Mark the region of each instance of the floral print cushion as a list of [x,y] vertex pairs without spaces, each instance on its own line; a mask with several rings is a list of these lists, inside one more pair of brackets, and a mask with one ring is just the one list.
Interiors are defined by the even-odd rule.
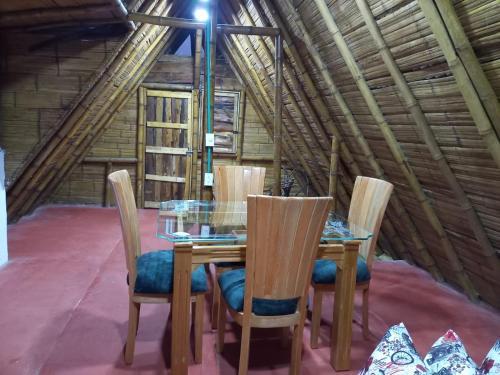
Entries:
[[430,374],[437,375],[478,375],[481,373],[477,370],[477,366],[468,354],[458,335],[453,330],[449,330],[435,342],[424,359],[425,364],[429,370]]
[[414,346],[411,338],[404,324],[400,323],[401,324],[390,327],[368,360],[364,369],[357,375],[388,374],[410,374],[415,375],[430,374],[421,359]]
[[480,375],[500,375],[500,340],[498,340],[491,349],[486,356],[484,360],[480,369]]

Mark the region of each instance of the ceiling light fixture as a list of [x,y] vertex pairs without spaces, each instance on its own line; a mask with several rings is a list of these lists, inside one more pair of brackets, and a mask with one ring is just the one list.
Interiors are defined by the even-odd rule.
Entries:
[[204,8],[199,7],[194,10],[194,18],[199,21],[201,22],[205,22],[209,19],[209,15],[207,10]]

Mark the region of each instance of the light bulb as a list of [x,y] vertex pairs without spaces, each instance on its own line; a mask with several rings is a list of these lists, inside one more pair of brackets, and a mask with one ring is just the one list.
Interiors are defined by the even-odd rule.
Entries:
[[204,22],[205,22],[209,19],[209,15],[206,9],[204,8],[196,8],[194,11],[194,18],[199,21]]

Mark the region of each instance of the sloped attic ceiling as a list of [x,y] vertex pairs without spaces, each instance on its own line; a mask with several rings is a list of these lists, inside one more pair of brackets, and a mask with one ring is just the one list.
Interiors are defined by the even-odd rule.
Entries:
[[90,24],[103,23],[123,23],[132,26],[133,24],[127,20],[127,9],[121,0],[39,0],[18,0],[14,1],[4,1],[0,3],[0,29],[12,28],[43,27],[59,25],[64,25],[80,23]]
[[[383,247],[396,256],[425,268],[438,280],[445,280],[463,290],[474,300],[477,296],[500,308],[500,272],[498,255],[500,251],[500,178],[498,100],[500,89],[500,47],[497,36],[500,31],[500,4],[495,0],[453,1],[451,9],[437,8],[447,2],[407,0],[340,0],[336,1],[246,0],[219,0],[219,22],[237,24],[279,27],[282,31],[285,51],[283,99],[284,148],[289,158],[308,174],[316,193],[325,194],[328,189],[328,171],[331,136],[337,137],[341,143],[339,200],[346,210],[355,177],[361,175],[385,178],[396,186],[382,228]],[[87,132],[79,129],[78,117],[73,121],[70,113],[59,126],[60,133],[40,146],[9,190],[9,212],[25,212],[43,200],[89,148],[73,146],[91,144],[109,122],[109,117],[100,117],[98,130]],[[261,37],[227,36],[219,37],[218,44],[244,83],[256,109],[271,132],[274,70],[273,64],[274,46],[272,41]],[[116,100],[111,90],[97,84],[91,92],[107,102]],[[140,69],[128,91],[128,96],[144,76],[146,69]],[[33,176],[42,176],[43,190],[31,182]],[[61,153],[60,143],[74,147],[66,153]],[[118,71],[111,70],[106,73],[112,78],[122,77]],[[73,111],[78,116],[78,102]],[[174,7],[183,2],[175,0]]]

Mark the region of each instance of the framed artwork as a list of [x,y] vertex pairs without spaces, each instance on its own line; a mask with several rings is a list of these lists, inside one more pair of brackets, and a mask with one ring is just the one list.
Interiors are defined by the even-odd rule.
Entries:
[[[213,127],[215,142],[214,153],[231,154],[236,154],[238,144],[239,114],[240,92],[236,91],[229,91],[215,90],[214,105],[214,122]],[[199,134],[202,134],[203,106],[200,106],[200,113]],[[199,151],[201,151],[202,146],[202,142],[199,143]],[[201,96],[202,104],[203,102],[203,92]]]

